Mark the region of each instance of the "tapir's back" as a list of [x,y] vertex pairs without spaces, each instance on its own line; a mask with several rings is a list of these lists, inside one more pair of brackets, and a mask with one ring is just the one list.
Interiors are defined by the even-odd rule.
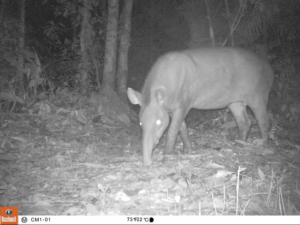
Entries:
[[247,103],[253,96],[258,94],[267,100],[273,81],[273,72],[271,66],[266,61],[247,50],[236,48],[217,48],[206,48],[173,52],[166,54],[159,58],[150,71],[147,78],[142,92],[145,100],[145,104],[149,103],[151,98],[151,90],[164,86],[169,94],[170,101],[180,101],[187,97],[192,107],[204,109],[209,109],[226,107],[230,103],[234,101],[244,101]]

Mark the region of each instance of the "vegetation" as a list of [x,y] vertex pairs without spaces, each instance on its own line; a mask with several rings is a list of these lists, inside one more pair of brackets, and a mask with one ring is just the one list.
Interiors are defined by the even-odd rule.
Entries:
[[[0,134],[1,158],[5,158],[5,166],[11,167],[10,160],[16,160],[19,166],[9,178],[2,176],[8,194],[0,196],[0,202],[6,205],[20,205],[22,214],[129,214],[190,215],[299,214],[299,177],[296,173],[300,146],[299,126],[300,120],[300,79],[297,72],[300,66],[299,53],[300,5],[298,0],[241,0],[237,1],[221,0],[136,0],[1,0],[0,5],[0,105],[1,130]],[[192,128],[193,141],[202,149],[214,149],[209,153],[204,151],[193,158],[184,158],[180,162],[175,158],[165,165],[160,161],[161,155],[153,157],[157,162],[145,178],[147,171],[140,168],[136,154],[141,147],[140,130],[137,124],[136,109],[129,106],[126,94],[127,86],[140,89],[150,68],[158,57],[164,52],[204,46],[233,46],[247,48],[268,59],[275,71],[275,79],[270,98],[270,116],[273,125],[270,134],[273,144],[283,152],[277,159],[274,155],[276,151],[263,150],[250,158],[248,150],[255,152],[259,147],[251,147],[246,143],[239,143],[244,148],[234,146],[226,137],[234,134],[231,129],[233,125],[228,116],[228,111],[217,111],[201,118],[191,113],[187,121],[202,132],[201,139]],[[84,197],[85,212],[81,207],[57,208],[54,203],[40,200],[40,192],[55,193],[62,191]],[[23,202],[25,195],[38,206],[52,205],[47,210],[41,209],[35,211]],[[99,188],[96,193],[84,195],[84,190],[93,190],[89,184],[94,177]],[[137,210],[154,202],[157,207],[153,210]],[[222,133],[213,132],[212,125],[221,127]],[[147,198],[146,205],[140,202],[140,190],[144,190],[141,198]],[[16,202],[10,198],[11,193],[22,197]],[[274,162],[274,167],[262,164],[262,160]],[[133,204],[126,203],[127,197],[136,200]],[[63,200],[70,203],[72,194]],[[248,166],[248,170],[238,165],[243,163]],[[27,181],[28,175],[34,184]],[[120,199],[125,201],[119,206]],[[93,200],[100,204],[92,204]]]

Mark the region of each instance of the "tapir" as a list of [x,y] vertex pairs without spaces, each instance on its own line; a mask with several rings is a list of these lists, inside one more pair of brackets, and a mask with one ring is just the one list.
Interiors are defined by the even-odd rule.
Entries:
[[167,140],[164,154],[174,154],[175,142],[179,132],[181,136],[184,146],[187,150],[191,150],[192,146],[188,136],[187,126],[184,120],[187,114],[191,108],[204,109],[219,109],[228,107],[232,113],[239,129],[238,139],[246,141],[251,125],[251,121],[245,107],[249,106],[253,112],[257,120],[263,142],[268,142],[269,120],[267,110],[268,99],[274,78],[273,70],[269,63],[264,59],[247,50],[241,48],[221,47],[206,47],[208,48],[193,49],[168,53],[160,57],[155,63],[148,74],[143,87],[141,93],[128,88],[127,93],[129,99],[132,104],[139,104],[141,107],[139,115],[141,125],[143,133],[142,143],[143,149],[143,162],[146,167],[152,164],[151,158],[153,149],[157,144],[163,133],[168,126],[171,116],[171,121],[167,135]]

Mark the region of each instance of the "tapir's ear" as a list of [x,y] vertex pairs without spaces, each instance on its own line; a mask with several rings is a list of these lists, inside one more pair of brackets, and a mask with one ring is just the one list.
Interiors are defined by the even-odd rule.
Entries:
[[155,96],[158,102],[161,106],[163,106],[165,97],[166,94],[164,89],[160,88],[161,89],[156,90]]
[[127,95],[131,103],[135,105],[136,104],[142,105],[141,104],[141,93],[138,92],[133,90],[134,89],[128,88],[127,91]]

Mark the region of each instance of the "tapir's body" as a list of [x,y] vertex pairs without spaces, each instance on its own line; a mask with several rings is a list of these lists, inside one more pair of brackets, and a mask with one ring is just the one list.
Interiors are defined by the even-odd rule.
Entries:
[[273,72],[271,66],[265,60],[246,50],[235,48],[212,48],[214,47],[176,52],[172,52],[164,55],[157,60],[148,75],[141,93],[128,88],[128,96],[132,104],[141,104],[140,119],[143,132],[143,156],[145,165],[150,165],[152,152],[169,123],[169,115],[173,118],[168,133],[165,154],[172,153],[174,150],[175,141],[179,131],[183,140],[184,146],[189,149],[192,147],[188,136],[187,129],[184,119],[188,112],[191,108],[204,109],[214,109],[223,108],[228,106],[234,116],[239,128],[239,139],[246,140],[251,125],[251,121],[246,111],[247,105],[251,108],[258,122],[262,138],[268,140],[269,120],[267,113],[267,106],[269,94],[273,81]]

